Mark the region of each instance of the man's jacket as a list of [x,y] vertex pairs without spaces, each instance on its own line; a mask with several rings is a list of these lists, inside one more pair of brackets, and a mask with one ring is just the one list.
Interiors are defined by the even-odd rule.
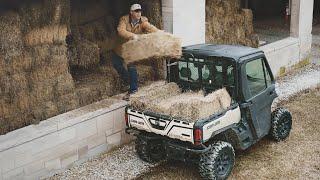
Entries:
[[114,50],[120,57],[121,55],[121,50],[122,44],[132,39],[135,34],[143,34],[150,33],[158,31],[158,29],[154,26],[149,23],[147,18],[143,16],[141,18],[139,22],[134,27],[131,23],[131,21],[129,15],[127,15],[120,18],[119,24],[117,28],[118,34],[120,37],[119,43],[118,44]]

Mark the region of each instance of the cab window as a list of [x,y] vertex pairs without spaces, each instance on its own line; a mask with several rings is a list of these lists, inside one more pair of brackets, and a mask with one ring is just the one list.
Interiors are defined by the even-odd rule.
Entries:
[[180,80],[192,82],[196,82],[199,81],[199,70],[198,66],[201,61],[203,64],[203,59],[194,59],[190,58],[189,61],[180,61],[178,66],[179,68],[179,76]]
[[[246,66],[246,74],[248,86],[249,90],[251,94],[251,97],[255,96],[261,92],[265,89],[266,89],[268,85],[271,85],[271,79],[270,74],[265,75],[266,70],[264,62],[262,58],[260,58],[255,60],[254,60],[247,63]],[[268,78],[266,80],[266,75],[267,77]],[[267,80],[268,79],[268,82],[267,84]]]

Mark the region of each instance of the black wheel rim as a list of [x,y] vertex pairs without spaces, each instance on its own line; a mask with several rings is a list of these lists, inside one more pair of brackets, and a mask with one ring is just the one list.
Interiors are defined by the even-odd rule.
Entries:
[[155,143],[151,145],[149,150],[150,154],[151,155],[153,159],[157,159],[157,160],[162,158],[164,153],[164,147],[163,147],[161,142],[155,142]]
[[278,132],[278,133],[281,138],[283,138],[287,137],[290,131],[292,125],[291,122],[291,118],[288,116],[284,116],[279,123]]
[[218,176],[224,176],[228,174],[228,173],[231,169],[232,164],[232,160],[229,153],[225,152],[221,153],[217,158],[216,163],[216,171]]

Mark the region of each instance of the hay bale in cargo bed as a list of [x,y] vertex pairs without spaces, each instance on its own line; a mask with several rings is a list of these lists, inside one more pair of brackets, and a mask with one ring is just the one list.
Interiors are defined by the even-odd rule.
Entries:
[[181,91],[179,87],[176,83],[167,83],[164,81],[157,81],[147,86],[140,88],[138,92],[134,94],[130,97],[130,105],[135,108],[138,109],[146,109],[150,103],[156,103],[166,98],[177,95],[181,93]]
[[162,114],[164,114],[179,118],[185,119],[186,121],[193,122],[198,119],[207,117],[218,112],[220,112],[226,109],[230,106],[231,102],[231,98],[226,89],[225,88],[217,90],[205,96],[202,91],[196,92],[190,92],[182,93],[177,84],[173,83],[167,83],[164,81],[159,81],[151,84],[151,85],[140,88],[138,92],[134,94],[130,97],[130,103],[131,107],[141,110],[147,110]]
[[181,45],[181,41],[180,39],[175,37],[171,34],[160,31],[153,33],[140,35],[138,40],[131,40],[123,44],[122,43],[121,51],[121,55],[124,59],[126,63],[130,63],[142,60],[153,58],[170,57],[174,58],[178,58],[181,56],[182,52]]
[[184,119],[189,122],[194,122],[194,121],[202,118],[206,118],[215,113],[220,112],[229,107],[231,103],[231,99],[229,95],[225,89],[221,89],[210,93],[206,97],[202,91],[196,92],[189,92],[167,98],[157,103],[150,103],[147,109],[159,113],[163,114],[167,114],[171,116]]

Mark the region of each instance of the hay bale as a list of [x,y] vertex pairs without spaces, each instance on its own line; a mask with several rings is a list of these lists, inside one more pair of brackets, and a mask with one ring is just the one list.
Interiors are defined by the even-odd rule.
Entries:
[[44,66],[52,66],[52,68],[57,68],[68,69],[69,64],[68,66],[67,47],[64,45],[55,45],[43,44],[45,45],[40,45],[26,48],[29,51],[32,57],[32,68],[35,69],[41,68]]
[[3,77],[6,73],[7,72],[6,63],[4,57],[0,55],[0,77]]
[[139,2],[142,6],[143,10],[143,15],[147,17],[149,22],[154,25],[160,29],[162,29],[163,25],[162,16],[162,4],[161,0],[139,0]]
[[92,73],[84,75],[77,75],[75,80],[76,82],[76,91],[78,95],[81,106],[86,105],[92,103],[96,101],[101,100],[101,97],[106,96],[112,96],[116,94],[120,93],[121,83],[119,76],[116,71],[112,67],[108,66],[99,66],[99,68]]
[[64,64],[57,64],[54,66],[43,66],[43,68],[34,69],[31,73],[30,71],[30,76],[31,82],[39,82],[48,81],[56,79],[57,76],[63,74],[68,74],[68,70]]
[[3,98],[8,99],[11,103],[12,101],[12,99],[19,93],[28,91],[29,86],[27,85],[29,84],[28,81],[26,74],[27,73],[19,73],[8,76],[9,75],[7,75],[0,77],[0,94],[2,97]]
[[7,118],[11,117],[14,112],[14,109],[12,104],[6,102],[5,100],[1,99],[0,102],[0,117],[7,119]]
[[151,84],[147,86],[140,88],[138,92],[134,94],[130,97],[130,105],[135,108],[138,109],[144,109],[148,108],[149,104],[151,103],[155,104],[166,98],[177,95],[181,93],[181,91],[179,87],[176,83],[167,83],[164,81],[159,81]]
[[255,35],[253,29],[253,24],[252,13],[250,9],[242,10],[240,7],[240,0],[227,0],[223,1],[219,0],[206,0],[206,42],[210,43],[227,44],[238,44],[256,47],[258,46],[258,40]]
[[10,71],[13,73],[28,72],[32,71],[31,70],[32,64],[32,58],[30,54],[28,52],[24,51],[21,55],[13,57],[10,60],[6,65],[5,67]]
[[69,94],[68,94],[61,96],[57,98],[56,104],[60,113],[63,113],[77,108],[78,106],[79,108],[79,98],[78,98],[76,93],[71,93]]
[[13,103],[12,103],[15,107],[16,108],[21,111],[24,111],[29,110],[31,104],[30,103],[30,99],[29,92],[27,91],[24,91],[17,93],[15,97],[14,98]]
[[21,2],[20,5],[19,12],[23,26],[22,31],[23,29],[23,33],[27,34],[28,33],[34,29],[36,29],[48,26],[57,25],[69,25],[70,23],[70,1],[68,0],[42,0],[44,1]]
[[143,82],[154,80],[154,75],[153,68],[151,66],[145,65],[137,65],[136,67],[138,75],[138,80],[140,84],[145,83]]
[[36,120],[38,120],[38,121],[52,117],[58,114],[59,114],[58,108],[57,107],[54,102],[50,101],[46,102],[44,102],[37,105],[33,107],[32,113]]
[[56,97],[57,97],[61,96],[65,94],[69,94],[75,91],[75,86],[74,81],[71,75],[71,74],[70,75],[69,73],[60,75],[56,78],[56,82],[53,87],[54,95]]
[[231,102],[231,98],[225,88],[215,91],[205,96],[204,95],[203,91],[195,92],[191,92],[181,93],[179,87],[174,83],[170,83],[166,84],[164,81],[160,81],[144,87],[130,97],[130,103],[131,107],[141,110],[147,110],[155,112],[172,116],[177,118],[181,118],[189,122],[193,122],[197,120],[202,118],[206,118],[213,114],[220,112],[226,109],[230,106]]
[[100,60],[99,48],[98,45],[87,40],[80,40],[82,41],[77,41],[74,48],[76,48],[75,53],[76,51],[76,58],[72,58],[70,62],[70,65],[73,66],[77,66],[85,68],[93,68],[91,67],[96,66],[99,64]]
[[80,106],[84,106],[95,102],[99,100],[100,95],[101,94],[97,91],[92,90],[90,87],[86,87],[84,86],[82,87],[78,87],[76,90],[76,94],[77,94],[79,98],[79,102]]
[[11,59],[11,58],[16,56],[20,56],[23,50],[23,46],[21,28],[21,22],[20,18],[18,14],[14,12],[8,12],[0,15],[0,30],[1,28],[0,35],[0,54],[6,59]]
[[226,89],[227,88],[224,88],[220,89],[216,91],[215,92],[219,98],[219,102],[220,102],[222,108],[225,109],[229,108],[231,104],[231,102],[232,100],[230,95]]
[[140,35],[138,40],[131,40],[123,44],[122,43],[121,51],[121,55],[124,59],[126,63],[130,63],[143,60],[145,59],[156,58],[167,57],[178,58],[181,56],[182,52],[181,45],[181,41],[180,39],[175,37],[171,34],[160,31],[153,33]]
[[45,44],[65,44],[65,40],[67,35],[67,26],[65,25],[49,25],[51,26],[47,26],[39,28],[33,29],[25,35],[24,40],[26,46],[33,46]]
[[30,93],[31,99],[35,105],[41,102],[52,101],[50,100],[54,99],[54,95],[53,84],[54,84],[53,80],[49,80],[45,81],[37,81],[32,83],[31,85],[31,89]]
[[207,117],[222,110],[222,108],[219,99],[220,92],[216,91],[205,96],[202,91],[197,92],[193,92],[183,93],[179,95],[170,97],[163,100],[158,103],[151,106],[149,108],[156,112],[167,114],[171,116],[184,119],[189,122],[193,122],[199,119]]

